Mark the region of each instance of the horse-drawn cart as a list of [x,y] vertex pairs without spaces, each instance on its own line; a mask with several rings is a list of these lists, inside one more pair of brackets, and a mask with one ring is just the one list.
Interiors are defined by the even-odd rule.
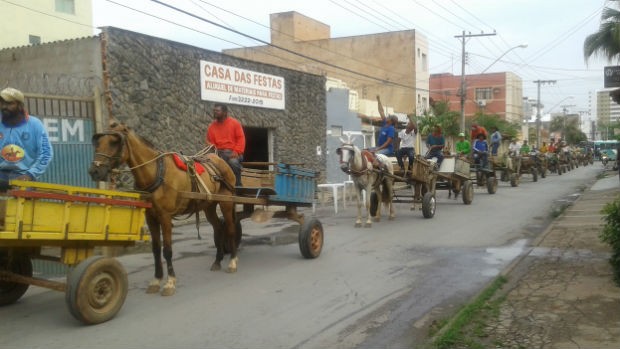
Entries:
[[[264,221],[273,217],[278,218],[285,218],[296,221],[300,224],[298,239],[300,251],[304,258],[311,259],[320,256],[323,244],[323,227],[319,220],[314,217],[308,219],[297,211],[297,207],[312,207],[314,200],[316,185],[316,172],[311,170],[288,164],[278,163],[260,163],[256,162],[251,164],[246,163],[242,173],[242,187],[238,188],[234,196],[219,195],[211,193],[182,192],[182,197],[201,200],[212,200],[222,202],[230,202],[243,205],[243,210],[236,214],[236,234],[237,243],[241,242],[242,232],[241,220],[251,217],[256,221]],[[256,206],[274,206],[284,208],[279,211],[256,209]],[[247,168],[248,165],[257,167],[274,166],[274,170],[267,170]]]
[[[0,215],[3,220],[0,230],[0,305],[7,305],[15,302],[22,297],[30,284],[64,292],[67,305],[71,314],[77,319],[87,324],[100,323],[112,319],[122,306],[128,291],[128,280],[126,271],[116,259],[95,255],[95,246],[132,246],[136,241],[149,240],[143,229],[145,209],[151,205],[140,200],[139,194],[25,181],[10,181],[11,189],[2,196],[2,211]],[[70,267],[66,283],[34,277],[32,263],[34,259],[58,261]]]
[[471,163],[463,158],[455,156],[446,156],[443,161],[437,173],[438,178],[436,184],[436,189],[444,189],[449,191],[449,197],[453,192],[456,199],[459,194],[462,193],[461,197],[464,204],[472,204],[474,193],[474,188],[473,183],[470,179],[470,171]]
[[[437,179],[437,173],[435,169],[435,163],[426,159],[420,155],[416,155],[411,171],[396,171],[393,177],[395,181],[393,198],[392,202],[401,203],[412,203],[412,210],[416,209],[416,204],[421,204],[421,208],[424,218],[433,218],[436,208],[436,201],[435,194]],[[403,193],[409,186],[412,192],[411,196]],[[399,187],[398,183],[402,184]]]

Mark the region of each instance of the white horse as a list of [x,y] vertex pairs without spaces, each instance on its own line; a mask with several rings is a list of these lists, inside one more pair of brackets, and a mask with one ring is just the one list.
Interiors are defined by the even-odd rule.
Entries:
[[[361,206],[362,190],[365,190],[366,194],[365,206],[366,210],[366,220],[365,227],[372,227],[371,212],[371,192],[376,193],[376,198],[382,202],[386,206],[389,211],[389,220],[394,219],[395,215],[395,210],[392,204],[393,190],[393,185],[394,179],[389,175],[393,175],[393,165],[387,156],[380,154],[374,155],[366,150],[362,151],[351,142],[347,142],[342,139],[343,144],[336,152],[340,158],[340,166],[343,171],[351,176],[356,189],[356,193],[358,213],[355,227],[362,227],[362,215]],[[379,222],[381,218],[381,205],[377,204],[377,209],[375,217],[375,221]],[[388,173],[388,177],[382,173]]]

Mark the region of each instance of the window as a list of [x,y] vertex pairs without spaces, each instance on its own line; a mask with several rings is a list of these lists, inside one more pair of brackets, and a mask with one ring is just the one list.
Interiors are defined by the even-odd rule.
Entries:
[[40,44],[41,42],[41,36],[29,35],[29,44],[34,45]]
[[492,99],[492,88],[476,88],[475,91],[475,99],[478,100],[488,100]]
[[427,61],[427,56],[424,52],[421,57],[422,69],[423,71],[427,71],[428,70]]
[[55,0],[55,8],[56,12],[59,12],[67,14],[75,14],[75,0]]

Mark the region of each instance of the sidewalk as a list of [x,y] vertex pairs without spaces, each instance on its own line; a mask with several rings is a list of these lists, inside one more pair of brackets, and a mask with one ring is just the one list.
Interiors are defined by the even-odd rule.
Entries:
[[507,271],[508,282],[503,288],[507,296],[501,307],[499,321],[486,330],[491,335],[483,341],[489,344],[489,348],[586,348],[590,349],[609,348],[620,349],[620,288],[614,284],[609,260],[611,248],[600,241],[599,234],[604,224],[601,211],[605,204],[620,196],[620,186],[617,173],[608,172],[608,177],[599,180],[557,219],[551,225],[534,243],[533,248]]

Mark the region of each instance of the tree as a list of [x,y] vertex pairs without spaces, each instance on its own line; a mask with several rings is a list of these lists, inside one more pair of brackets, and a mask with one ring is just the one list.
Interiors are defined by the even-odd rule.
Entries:
[[558,131],[562,131],[562,138],[569,144],[578,144],[582,141],[587,141],[587,136],[580,130],[578,118],[570,115],[561,115],[553,118],[551,121],[549,128],[551,132]]
[[[608,61],[620,58],[620,0],[609,0],[609,4],[602,12],[601,19],[601,23],[597,32],[586,37],[583,47],[584,53],[584,58],[586,62],[593,56],[601,55],[606,57]],[[610,7],[612,4],[615,8]]]
[[419,131],[421,135],[425,136],[430,133],[435,125],[439,125],[442,129],[444,136],[457,136],[459,132],[459,125],[458,118],[460,117],[460,113],[455,111],[450,111],[447,101],[439,101],[432,104],[431,108],[431,112],[425,112],[424,115],[420,116],[418,124]]

